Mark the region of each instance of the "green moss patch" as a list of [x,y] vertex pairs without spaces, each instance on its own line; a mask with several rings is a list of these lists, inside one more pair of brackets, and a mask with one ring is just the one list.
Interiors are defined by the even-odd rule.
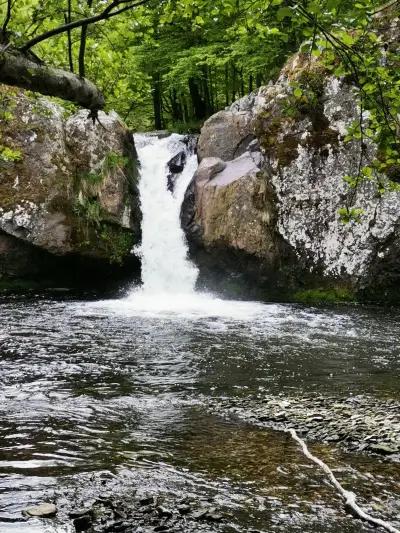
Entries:
[[353,292],[347,288],[317,288],[311,289],[297,291],[293,296],[294,300],[303,303],[330,303],[353,302],[355,301],[355,297]]

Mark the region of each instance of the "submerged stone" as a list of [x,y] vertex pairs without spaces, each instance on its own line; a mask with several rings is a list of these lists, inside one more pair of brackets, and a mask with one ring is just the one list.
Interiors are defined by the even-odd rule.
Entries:
[[27,508],[22,512],[26,515],[33,517],[37,517],[41,518],[52,517],[57,513],[57,508],[55,504],[49,503],[44,503],[39,505]]

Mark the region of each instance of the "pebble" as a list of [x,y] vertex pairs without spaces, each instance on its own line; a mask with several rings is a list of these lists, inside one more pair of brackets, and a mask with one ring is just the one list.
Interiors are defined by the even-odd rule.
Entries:
[[27,508],[22,512],[25,514],[32,517],[39,517],[43,518],[55,516],[57,512],[57,506],[51,503],[44,503],[39,505]]

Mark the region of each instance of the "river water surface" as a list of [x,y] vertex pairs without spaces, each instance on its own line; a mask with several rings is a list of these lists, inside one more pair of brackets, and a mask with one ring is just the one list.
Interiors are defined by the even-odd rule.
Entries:
[[[296,445],[281,433],[256,428],[239,421],[230,421],[209,413],[205,401],[210,397],[259,397],[260,392],[294,394],[311,391],[339,395],[366,394],[384,398],[399,396],[399,313],[373,309],[314,309],[297,306],[239,303],[217,304],[214,311],[159,312],[118,305],[118,301],[91,302],[17,297],[2,300],[0,431],[0,517],[17,520],[23,508],[72,487],[88,487],[91,473],[108,472],[116,474],[122,485],[132,484],[143,489],[193,494],[198,498],[216,496],[221,506],[233,514],[223,531],[349,531],[366,531],[366,527],[345,515],[340,502],[320,474],[300,454]],[[342,481],[355,487],[362,497],[391,501],[399,498],[400,467],[396,463],[366,455],[346,454],[333,447],[320,446],[315,448],[340,474]],[[42,531],[37,523],[2,522],[0,518],[0,531]],[[48,531],[65,531],[59,523],[46,526]]]
[[[292,398],[309,393],[328,398],[368,397],[379,403],[400,397],[400,311],[360,308],[319,308],[251,302],[226,301],[194,291],[198,270],[187,258],[187,249],[179,219],[181,202],[198,162],[181,136],[164,139],[135,137],[141,162],[142,244],[135,252],[142,258],[142,286],[129,290],[124,298],[94,301],[37,295],[0,298],[0,533],[62,532],[73,531],[67,512],[77,499],[90,502],[104,485],[122,497],[131,487],[145,492],[189,497],[194,501],[211,502],[226,518],[219,524],[199,524],[199,531],[250,532],[356,533],[370,529],[345,513],[342,503],[319,471],[303,457],[297,445],[285,433],[262,428],[210,409],[210,404],[253,400],[261,406],[266,395]],[[311,448],[333,468],[345,487],[354,489],[368,510],[400,525],[400,463],[390,459],[341,451],[338,447],[313,444]],[[45,501],[56,501],[60,511],[55,519],[22,521],[21,511],[27,506]],[[167,190],[167,161],[184,147],[187,164],[176,183],[173,195]],[[134,528],[135,533],[149,533],[155,529]]]

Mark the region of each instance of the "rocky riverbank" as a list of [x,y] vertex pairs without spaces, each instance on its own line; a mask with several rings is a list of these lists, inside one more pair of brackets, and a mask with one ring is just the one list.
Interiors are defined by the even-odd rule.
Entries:
[[[361,157],[364,165],[371,165],[379,155],[379,147],[370,141],[362,142],[348,135],[360,115],[357,91],[348,78],[332,76],[320,58],[309,58],[308,54],[298,53],[288,60],[277,79],[212,116],[204,124],[198,141],[199,168],[188,191],[182,207],[182,221],[194,258],[200,266],[200,271],[206,285],[218,275],[218,284],[229,287],[229,283],[246,287],[247,293],[256,287],[263,291],[266,298],[306,301],[366,301],[399,303],[400,211],[400,190],[392,171],[375,179],[356,179],[357,185],[349,186],[349,181],[360,173]],[[369,116],[366,111],[363,115],[363,128],[369,128]],[[399,49],[397,36],[392,46]],[[400,23],[396,18],[393,28]],[[301,95],[297,98],[295,86]]]
[[[136,488],[129,482],[124,486],[123,479],[108,472],[88,476],[85,483],[80,484],[75,490],[57,491],[51,496],[52,503],[46,503],[23,510],[21,520],[32,521],[45,519],[47,524],[58,525],[63,528],[68,527],[75,532],[106,533],[129,532],[151,533],[155,532],[172,533],[216,532],[224,530],[228,517],[219,511],[220,506],[212,497],[203,499],[169,493],[151,492]],[[47,511],[51,508],[52,512]]]
[[376,453],[387,456],[396,461],[400,461],[400,402],[392,399],[383,400],[369,396],[352,396],[345,398],[333,396],[311,395],[289,397],[283,394],[278,395],[261,395],[258,400],[236,398],[208,400],[208,404],[213,412],[237,418],[258,426],[271,428],[282,431],[292,428],[301,436],[307,440],[326,443],[337,443],[349,451]]
[[116,113],[100,113],[98,123],[88,119],[88,112],[82,111],[72,114],[54,101],[5,86],[0,86],[0,284],[12,284],[17,280],[34,280],[45,286],[52,286],[53,279],[70,280],[75,287],[78,280],[110,277],[116,279],[125,265],[131,272],[138,272],[138,260],[130,254],[133,246],[139,242],[141,215],[137,188],[138,164],[132,135]]

